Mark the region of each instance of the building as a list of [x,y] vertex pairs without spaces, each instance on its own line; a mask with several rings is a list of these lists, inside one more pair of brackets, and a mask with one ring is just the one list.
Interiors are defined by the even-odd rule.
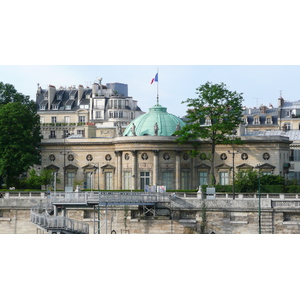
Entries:
[[[99,83],[94,83],[92,89],[85,89],[81,86],[74,88],[57,90],[51,85],[47,91],[38,87],[37,99],[42,125],[44,138],[41,143],[42,157],[42,163],[40,167],[54,170],[60,179],[57,189],[63,189],[67,186],[73,189],[78,185],[82,188],[100,190],[143,190],[147,185],[158,186],[166,186],[167,190],[175,190],[198,189],[199,185],[209,184],[212,172],[209,160],[198,157],[194,158],[189,155],[189,151],[193,149],[193,143],[187,143],[179,146],[173,133],[185,124],[179,117],[170,113],[158,103],[149,109],[149,113],[143,113],[138,106],[136,101],[128,97],[125,85],[117,84],[108,84],[104,87],[99,79]],[[275,174],[283,176],[288,173],[290,154],[290,138],[279,133],[266,139],[266,135],[260,136],[258,129],[273,130],[278,128],[278,114],[270,108],[265,108],[258,111],[245,112],[243,117],[245,125],[239,129],[238,134],[245,143],[235,147],[236,155],[230,155],[231,145],[217,145],[214,172],[217,176],[217,183],[225,185],[232,182],[233,174],[239,170],[251,168],[259,168],[265,174]],[[210,143],[206,141],[200,141],[203,154],[209,154],[211,150]]]

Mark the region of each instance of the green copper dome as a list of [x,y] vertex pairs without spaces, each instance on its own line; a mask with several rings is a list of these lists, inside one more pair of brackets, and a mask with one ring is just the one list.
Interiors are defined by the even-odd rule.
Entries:
[[124,131],[123,136],[143,136],[148,135],[153,136],[157,135],[158,136],[172,136],[177,129],[181,128],[186,124],[179,118],[174,115],[167,112],[167,108],[157,104],[154,107],[150,108],[148,113],[138,117],[130,123]]

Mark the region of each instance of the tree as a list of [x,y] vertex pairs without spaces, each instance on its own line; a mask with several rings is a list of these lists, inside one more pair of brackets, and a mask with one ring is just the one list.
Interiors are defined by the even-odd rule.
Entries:
[[30,101],[28,97],[16,92],[16,91],[12,85],[6,84],[4,85],[1,81],[0,86],[0,178],[6,178],[6,185],[9,186],[12,178],[20,175],[28,170],[32,166],[40,162],[40,151],[38,145],[41,139],[40,130],[40,119],[37,113],[34,101]]
[[206,140],[211,143],[211,155],[204,158],[211,160],[212,175],[211,181],[213,185],[217,182],[214,175],[214,159],[216,147],[219,144],[240,144],[241,142],[240,138],[232,138],[233,131],[238,127],[241,122],[242,112],[242,103],[243,99],[242,94],[228,90],[224,83],[216,84],[208,82],[196,89],[197,98],[192,99],[190,98],[181,103],[187,103],[188,108],[186,125],[180,130],[174,133],[180,137],[176,140],[180,143],[185,143],[191,140],[195,148],[191,151],[191,155],[195,157],[201,154],[198,149],[199,147],[199,139]]

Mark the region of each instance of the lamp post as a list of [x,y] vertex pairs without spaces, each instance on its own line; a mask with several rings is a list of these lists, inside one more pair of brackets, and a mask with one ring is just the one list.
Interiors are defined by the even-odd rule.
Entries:
[[228,150],[228,153],[231,154],[232,154],[233,166],[233,180],[232,178],[233,186],[233,201],[235,198],[235,163],[234,165],[235,161],[235,154],[239,153],[239,151],[237,150],[235,150],[234,145],[234,136],[236,133],[235,129],[233,132],[232,141],[232,151]]
[[259,234],[261,234],[261,190],[260,173],[260,164],[257,165],[258,171],[258,192],[259,196],[258,205],[258,220]]
[[68,153],[69,155],[69,152],[66,153],[65,148],[65,139],[70,136],[70,133],[66,132],[65,131],[63,135],[64,143],[64,150],[59,153],[64,156],[63,163],[63,178],[64,190],[66,186],[65,181],[65,177],[66,173],[65,168],[65,157]]

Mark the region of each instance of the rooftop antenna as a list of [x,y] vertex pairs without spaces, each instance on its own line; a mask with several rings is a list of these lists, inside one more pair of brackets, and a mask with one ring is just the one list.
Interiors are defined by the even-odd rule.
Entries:
[[282,90],[280,90],[280,98],[282,98]]
[[258,108],[258,99],[261,99],[259,98],[253,98],[256,99],[256,105]]

